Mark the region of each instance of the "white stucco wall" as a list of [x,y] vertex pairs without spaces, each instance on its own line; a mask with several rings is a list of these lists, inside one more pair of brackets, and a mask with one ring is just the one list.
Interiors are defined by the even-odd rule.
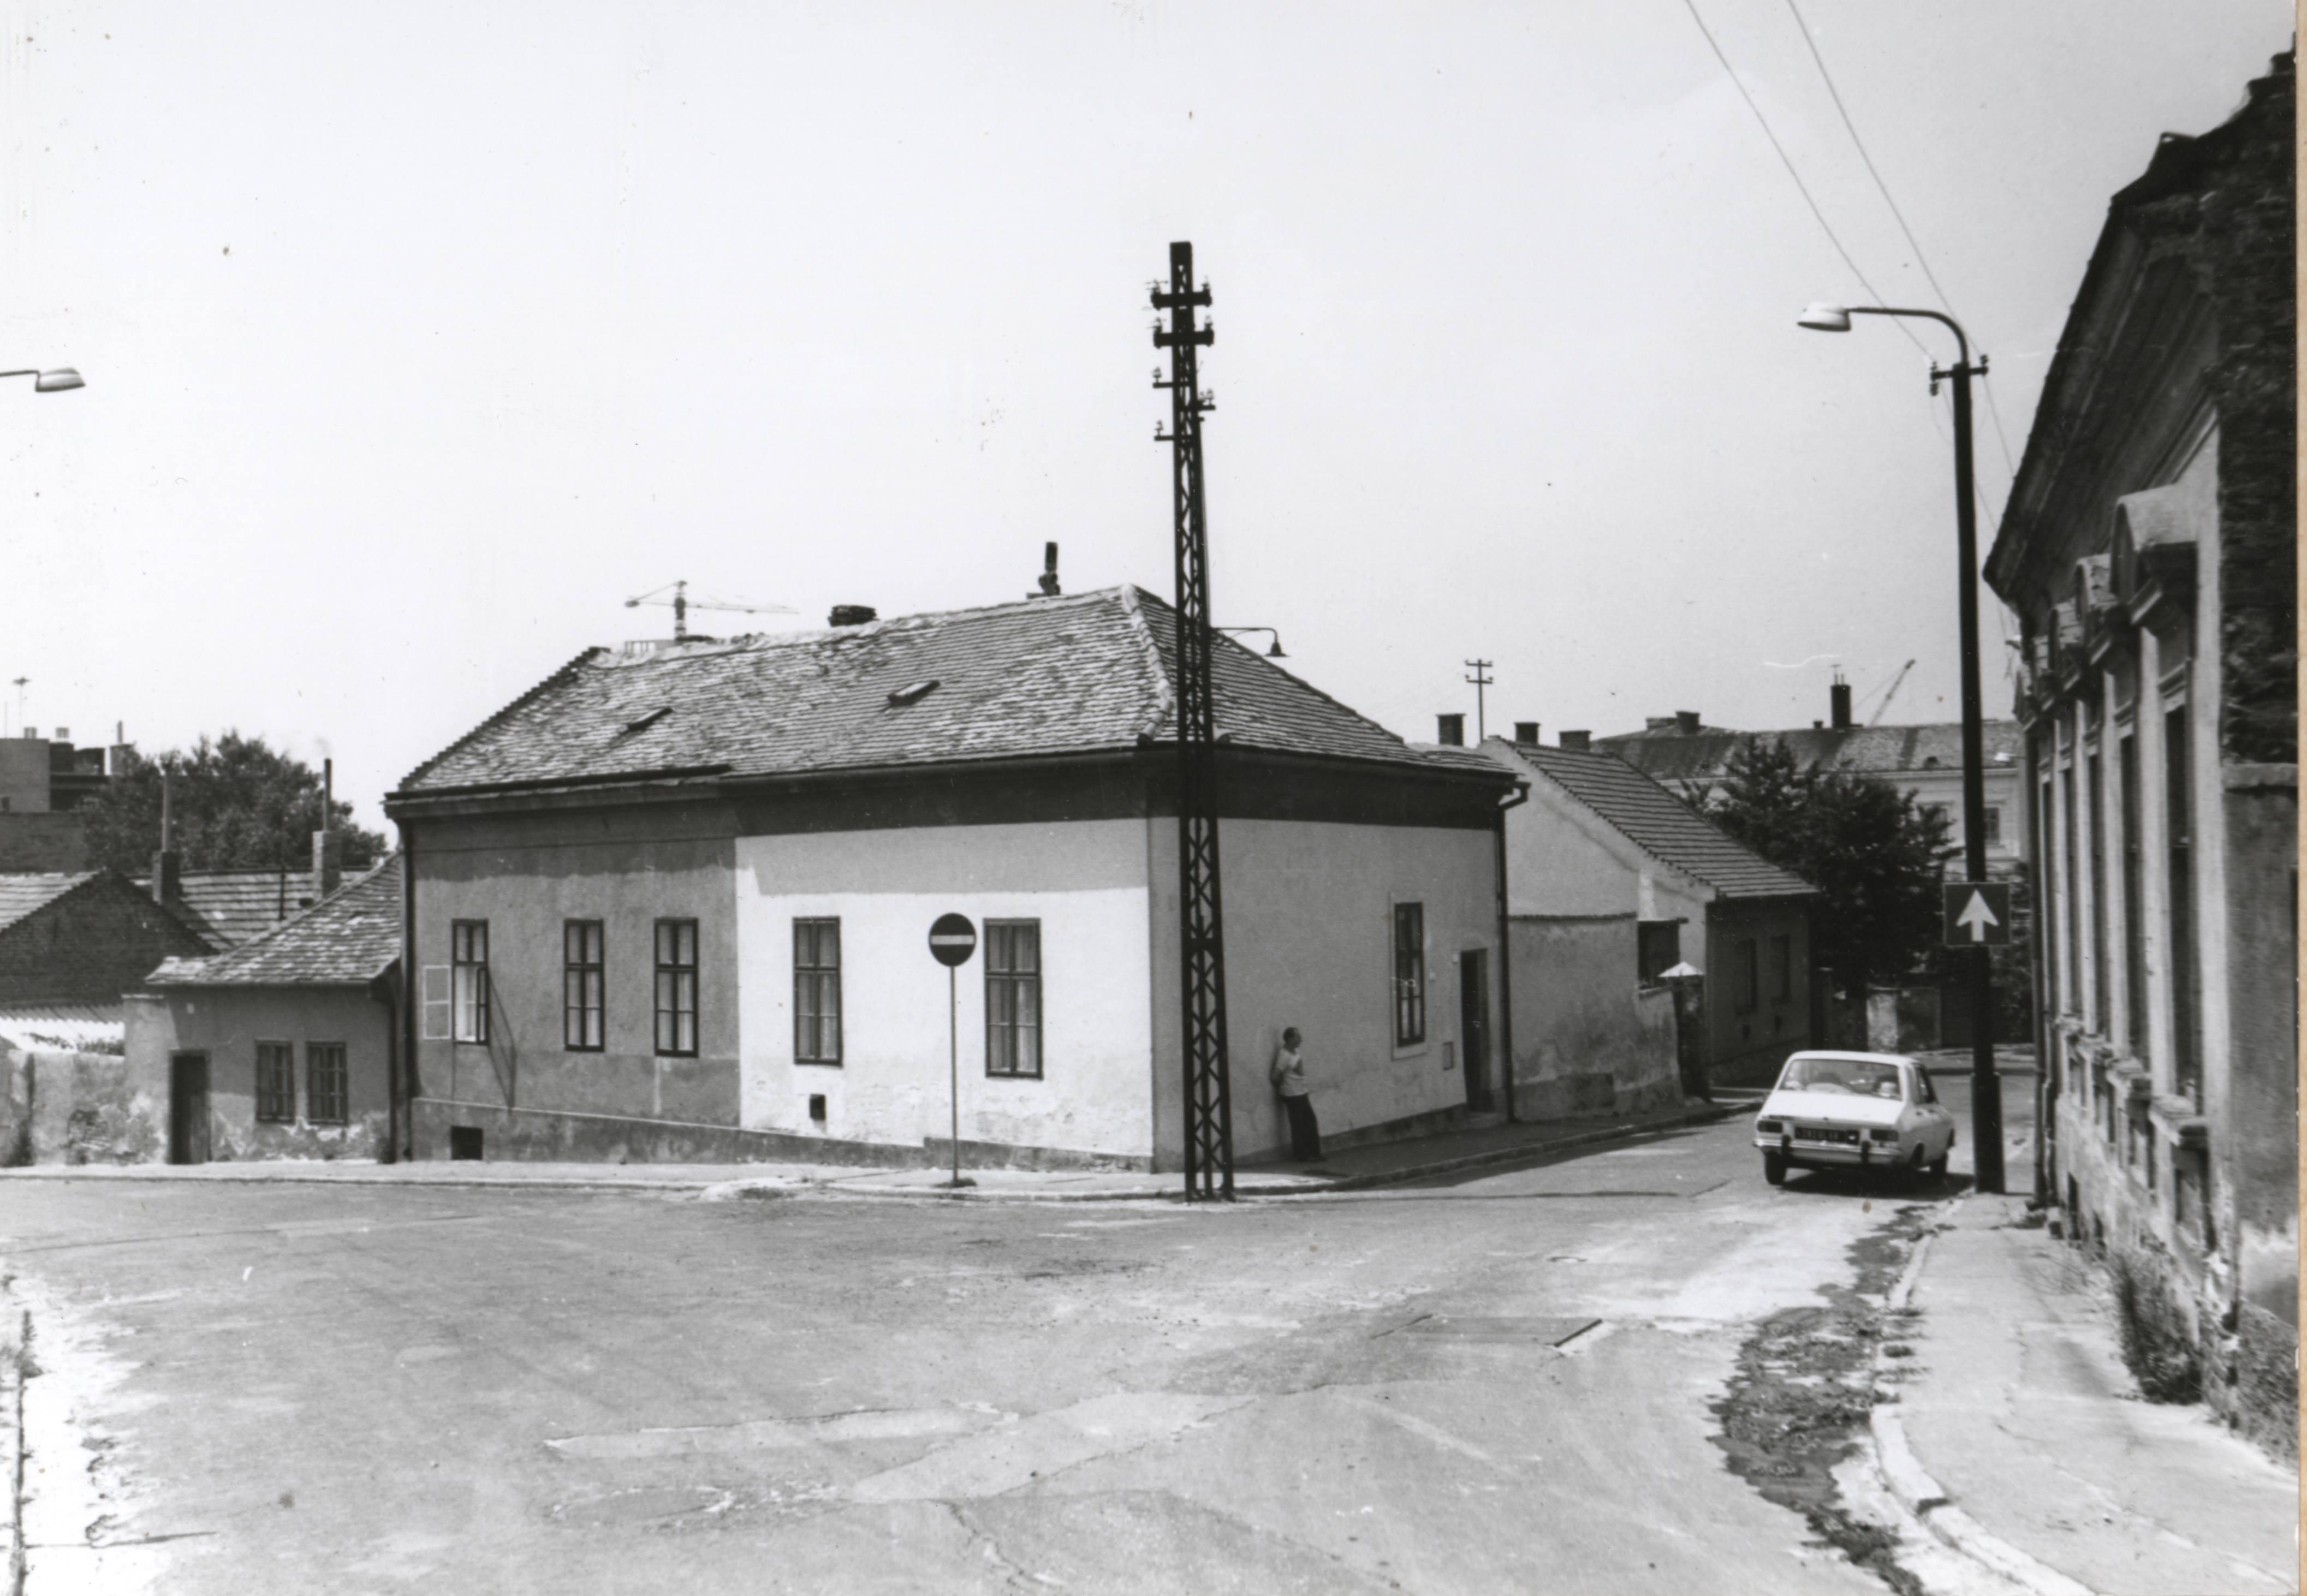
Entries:
[[[981,925],[980,949],[956,975],[960,1134],[963,1139],[1144,1157],[1152,1151],[1150,963],[1145,822],[1120,819],[1051,824],[954,827],[739,838],[736,844],[736,921],[740,964],[742,1123],[747,1128],[913,1146],[949,1134],[948,975],[927,949],[928,927],[939,914],[957,911]],[[983,922],[989,918],[1041,921],[1044,1077],[1039,1080],[990,1077],[985,1069]],[[837,1068],[793,1060],[793,921],[799,916],[840,918],[845,1056]],[[809,1117],[811,1094],[828,1097],[824,1121]]]

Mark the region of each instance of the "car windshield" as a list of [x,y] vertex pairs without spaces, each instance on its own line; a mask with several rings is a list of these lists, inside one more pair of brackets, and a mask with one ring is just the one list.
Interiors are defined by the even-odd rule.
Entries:
[[1899,1069],[1893,1065],[1853,1060],[1797,1059],[1788,1063],[1780,1083],[1780,1089],[1837,1093],[1891,1099],[1902,1097]]

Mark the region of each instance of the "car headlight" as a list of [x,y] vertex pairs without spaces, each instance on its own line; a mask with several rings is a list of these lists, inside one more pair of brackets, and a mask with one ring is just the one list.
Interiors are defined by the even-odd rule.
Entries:
[[1783,1124],[1777,1120],[1764,1119],[1756,1120],[1754,1128],[1757,1135],[1769,1136],[1779,1136],[1784,1133],[1785,1128]]
[[1870,1138],[1876,1143],[1896,1144],[1900,1138],[1900,1132],[1896,1128],[1875,1128],[1869,1132]]

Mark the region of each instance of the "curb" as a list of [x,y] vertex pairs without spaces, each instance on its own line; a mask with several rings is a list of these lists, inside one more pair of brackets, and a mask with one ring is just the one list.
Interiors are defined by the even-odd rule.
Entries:
[[[1944,1489],[1921,1466],[1908,1441],[1894,1398],[1883,1401],[1885,1360],[1879,1343],[1875,1357],[1877,1402],[1869,1415],[1876,1475],[1900,1506],[1948,1548],[2025,1590],[2045,1596],[2096,1596],[2090,1588],[2048,1566],[1992,1533],[1951,1501]],[[1886,1312],[1905,1311],[1930,1251],[1933,1234],[1926,1234],[1918,1243],[1904,1272],[1885,1300]],[[1950,1209],[1969,1200],[1968,1195],[1954,1199]]]
[[[740,1190],[914,1201],[1065,1203],[1182,1200],[1179,1188],[1111,1191],[948,1190],[932,1188],[878,1188],[844,1185],[840,1180],[800,1181],[659,1179],[600,1180],[564,1176],[535,1179],[430,1177],[419,1180],[389,1174],[380,1165],[377,1172],[309,1178],[295,1173],[206,1174],[189,1178],[196,1184],[387,1186],[403,1189],[589,1191],[659,1196],[692,1195],[735,1185]],[[1604,1142],[1632,1139],[1728,1119],[1747,1111],[1750,1103],[1714,1104],[1685,1111],[1668,1119],[1616,1125],[1570,1136],[1499,1147],[1403,1168],[1288,1185],[1237,1183],[1236,1197],[1302,1197],[1370,1189],[1489,1164],[1534,1158]],[[167,1171],[174,1166],[110,1165],[100,1174],[65,1170],[30,1176],[33,1180],[66,1181],[75,1180],[184,1181],[189,1177]]]
[[[0,1484],[4,1484],[8,1497],[5,1536],[0,1546],[5,1552],[5,1585],[0,1587],[10,1596],[21,1596],[25,1580],[25,1554],[22,1528],[24,1496],[24,1462],[22,1375],[30,1324],[29,1309],[13,1312],[13,1340],[0,1332]],[[7,1315],[14,1299],[0,1283],[0,1315]]]

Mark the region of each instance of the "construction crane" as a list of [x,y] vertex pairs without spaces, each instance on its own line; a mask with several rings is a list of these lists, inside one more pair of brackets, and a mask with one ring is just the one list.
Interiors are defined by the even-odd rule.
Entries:
[[686,580],[678,580],[669,586],[672,597],[661,597],[669,588],[662,588],[624,601],[625,607],[637,607],[644,604],[668,605],[674,611],[673,641],[688,640],[686,620],[689,608],[750,614],[792,614],[800,613],[790,607],[777,605],[742,605],[706,599],[689,600],[686,596]]
[[1917,662],[1909,658],[1894,676],[1871,715],[1865,724],[1870,729],[1879,722],[1901,683]]

